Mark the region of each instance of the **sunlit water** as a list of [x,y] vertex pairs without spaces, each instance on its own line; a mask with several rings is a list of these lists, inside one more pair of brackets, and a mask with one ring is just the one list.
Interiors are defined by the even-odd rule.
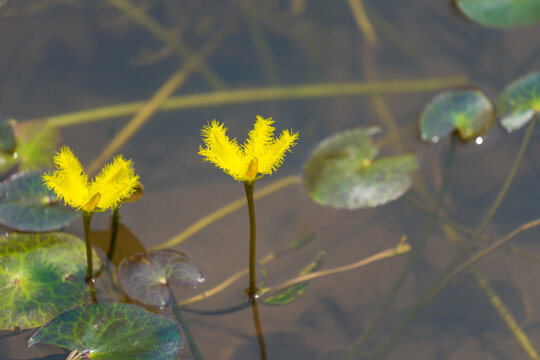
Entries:
[[[175,37],[196,52],[222,32],[227,32],[205,63],[229,89],[282,85],[465,76],[494,99],[507,83],[540,67],[540,26],[507,31],[485,29],[464,19],[452,7],[450,1],[380,1],[366,3],[379,43],[374,48],[367,45],[345,1],[278,1],[136,2]],[[107,1],[17,1],[0,1],[0,110],[3,116],[21,121],[148,98],[186,61]],[[201,126],[213,118],[226,123],[231,135],[242,141],[258,115],[275,118],[277,129],[291,128],[300,132],[300,140],[277,174],[257,182],[256,189],[287,175],[300,174],[302,165],[319,140],[338,131],[382,122],[368,95],[232,104],[156,113],[119,151],[133,160],[146,190],[142,199],[121,209],[122,221],[147,248],[162,243],[212,211],[243,195],[243,186],[197,156]],[[297,251],[267,264],[268,281],[274,285],[293,277],[323,249],[326,253],[325,269],[351,263],[397,244],[404,234],[413,246],[421,236],[430,216],[403,198],[378,208],[352,211],[336,210],[315,204],[297,184],[257,202],[258,255],[282,249],[305,229],[314,235],[314,241]],[[370,265],[362,269],[312,281],[306,294],[294,303],[280,307],[260,307],[269,359],[344,359],[365,330],[406,263],[407,255]],[[528,359],[471,274],[464,273],[449,284],[398,338],[387,359]],[[448,216],[461,224],[475,229],[495,198],[515,158],[524,130],[507,135],[497,124],[482,140],[458,144],[447,197],[442,207]],[[195,260],[202,268],[207,282],[198,290],[177,288],[178,298],[186,298],[215,285],[248,264],[248,214],[244,208],[207,227],[177,247]],[[535,346],[540,349],[539,262],[500,249],[477,264]],[[414,265],[397,298],[357,356],[366,359],[391,334],[435,278],[455,256],[457,249],[440,227],[435,227],[418,262]],[[436,91],[384,96],[384,101],[403,135],[382,150],[383,154],[413,151],[419,155],[420,169],[416,183],[433,195],[440,186],[449,142],[443,138],[435,145],[420,142],[414,123],[423,105]],[[218,316],[184,314],[205,359],[258,359],[258,349],[250,310]],[[498,239],[523,223],[539,217],[539,134],[536,130],[513,185],[485,232],[488,239]],[[129,118],[62,127],[63,142],[73,148],[84,164],[89,164],[119,131]],[[32,330],[19,335],[0,339],[0,359],[63,359],[68,355],[53,347],[25,347]],[[191,306],[200,309],[226,308],[244,301],[245,277],[217,296]],[[200,73],[193,73],[177,93],[188,94],[215,90]],[[537,229],[514,238],[513,245],[530,254],[540,253]],[[94,228],[107,227],[107,215],[95,216]],[[82,236],[82,224],[76,223],[67,230]],[[180,354],[181,359],[193,358],[187,347]],[[414,189],[407,194],[421,199]],[[460,241],[468,237],[457,231]]]

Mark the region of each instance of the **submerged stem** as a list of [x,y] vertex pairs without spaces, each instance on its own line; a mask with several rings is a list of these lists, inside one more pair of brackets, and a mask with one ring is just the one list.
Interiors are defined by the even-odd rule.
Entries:
[[433,299],[449,282],[454,276],[455,271],[459,269],[471,248],[474,246],[481,237],[485,228],[495,213],[507,192],[516,174],[530,140],[537,119],[535,116],[531,121],[528,127],[515,160],[503,186],[486,214],[480,224],[467,244],[445,270],[423,295],[410,312],[406,316],[397,328],[379,348],[376,354],[375,358],[380,359],[384,358],[395,341],[408,325]]
[[[222,91],[217,91],[206,93],[183,95],[168,98],[159,108],[160,111],[166,111],[224,105],[280,100],[305,99],[327,97],[362,95],[373,95],[411,93],[430,91],[467,84],[469,80],[461,75],[455,77],[392,81],[337,83],[310,84],[276,87],[264,87]],[[137,113],[147,101],[136,101],[55,116],[50,116],[45,119],[49,125],[56,127],[63,127],[127,116]]]
[[176,298],[170,286],[167,286],[171,297],[172,307],[173,313],[178,322],[181,326],[183,330],[185,335],[191,351],[193,355],[196,360],[204,360],[196,344],[192,334],[187,324],[182,315]]
[[261,360],[266,360],[267,358],[266,351],[266,347],[260,319],[257,300],[256,298],[252,298],[251,304],[253,316],[254,323],[256,331],[259,346],[261,358]]
[[244,184],[247,201],[249,215],[250,231],[249,254],[249,285],[248,294],[251,300],[254,302],[258,291],[256,284],[256,225],[255,212],[253,190],[254,192],[254,181],[245,181]]
[[396,281],[390,291],[383,300],[366,330],[355,342],[352,349],[349,353],[347,359],[355,358],[381,319],[395,299],[411,270],[421,254],[424,247],[439,217],[440,210],[442,206],[443,200],[447,190],[455,153],[455,137],[452,136],[442,184],[437,194],[435,203],[428,221],[424,227],[422,232],[411,253],[409,260]]
[[85,278],[87,282],[91,282],[93,275],[93,267],[92,248],[90,238],[90,226],[94,211],[87,212],[82,210],[84,232],[86,248],[87,258],[87,269],[86,278]]

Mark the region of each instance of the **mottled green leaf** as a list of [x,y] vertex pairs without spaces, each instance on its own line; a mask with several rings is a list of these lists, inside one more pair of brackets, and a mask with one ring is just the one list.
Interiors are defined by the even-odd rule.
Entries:
[[0,183],[0,223],[10,228],[21,231],[41,232],[60,229],[79,217],[80,212],[65,206],[56,200],[56,194],[51,190],[47,189],[42,180],[43,171],[33,172],[19,173]]
[[456,0],[456,5],[467,17],[476,22],[488,27],[503,28],[511,28],[532,25],[540,20],[540,1],[536,0]]
[[15,140],[13,128],[12,123],[8,121],[4,121],[0,119],[0,152],[8,153],[12,153],[15,147]]
[[[86,263],[86,250],[84,242],[79,238],[65,233],[29,234],[11,233],[0,237],[0,329],[12,329],[16,328],[25,329],[41,326],[59,314],[84,302],[89,294],[88,286],[85,281]],[[100,266],[98,257],[94,254],[95,263],[94,268],[98,271]]]
[[381,205],[400,197],[412,184],[411,173],[418,168],[417,156],[413,154],[399,155],[376,159],[377,151],[371,140],[371,136],[378,131],[374,128],[349,130],[334,135],[320,142],[309,158],[304,167],[303,181],[309,195],[318,203],[338,208],[354,209]]
[[[272,306],[280,306],[285,305],[291,303],[301,297],[307,291],[308,283],[307,281],[290,286],[267,297],[262,297],[261,303]],[[315,260],[300,271],[299,275],[306,275],[314,272],[319,270],[322,266],[324,262],[325,256],[325,252],[319,252]]]
[[493,123],[495,115],[493,106],[491,102],[480,90],[451,90],[440,93],[430,100],[424,108],[420,116],[420,130],[422,139],[426,141],[437,142],[442,138],[457,130],[460,137],[464,140],[468,140],[473,139],[483,134],[489,130]]
[[526,124],[535,116],[540,112],[540,72],[536,72],[520,78],[508,85],[501,94],[497,103],[497,111],[501,117],[500,121],[503,127],[509,132],[519,129]]
[[159,250],[148,252],[135,254],[123,260],[120,264],[118,271],[118,278],[119,284],[123,291],[132,299],[145,305],[163,308],[170,304],[171,300],[169,285],[176,284],[195,287],[203,283],[204,281],[200,268],[182,252],[171,250]]
[[65,348],[71,351],[76,350],[81,354],[83,359],[124,360],[177,360],[178,351],[184,346],[176,323],[170,319],[149,312],[135,305],[116,303],[111,304],[94,304],[73,309],[62,314],[37,331],[29,340],[29,346],[39,343],[54,345]]

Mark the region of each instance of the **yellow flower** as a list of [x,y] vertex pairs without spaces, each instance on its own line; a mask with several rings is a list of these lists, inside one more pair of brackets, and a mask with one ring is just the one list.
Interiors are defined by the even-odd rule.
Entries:
[[133,193],[138,182],[139,177],[134,174],[133,164],[131,160],[126,160],[121,156],[117,156],[112,163],[106,165],[90,184],[86,174],[78,159],[68,147],[65,146],[55,155],[54,160],[57,170],[52,174],[43,174],[43,182],[48,188],[55,191],[59,200],[63,199],[66,204],[71,206],[88,212],[95,211],[104,211],[107,209],[113,209],[119,206],[122,201]]
[[271,118],[265,119],[257,115],[257,119],[253,129],[249,132],[247,141],[240,147],[235,139],[230,140],[226,134],[227,128],[215,120],[204,126],[201,132],[206,148],[199,146],[199,153],[205,160],[213,163],[237,180],[247,182],[254,181],[258,174],[271,174],[282,164],[286,151],[295,145],[298,138],[298,134],[285,129],[277,139],[273,137],[275,128],[271,126],[274,122]]

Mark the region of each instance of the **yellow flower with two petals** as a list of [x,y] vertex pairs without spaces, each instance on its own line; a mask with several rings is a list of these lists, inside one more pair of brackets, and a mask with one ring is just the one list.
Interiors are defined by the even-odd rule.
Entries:
[[102,211],[116,208],[135,191],[139,178],[134,172],[132,160],[126,160],[120,155],[114,158],[113,162],[104,166],[100,173],[90,182],[81,164],[69,147],[65,146],[55,155],[54,160],[57,169],[53,174],[43,174],[43,181],[45,185],[56,193],[59,200],[63,200],[65,204],[85,212]]
[[227,128],[215,120],[204,126],[201,132],[206,147],[199,146],[199,153],[205,160],[213,163],[235,179],[244,182],[251,182],[256,180],[258,174],[272,174],[283,162],[286,152],[295,145],[299,134],[285,129],[278,138],[274,138],[274,132],[275,128],[271,126],[274,122],[271,118],[265,119],[257,115],[257,120],[247,139],[241,147],[235,139],[230,140],[226,134]]

